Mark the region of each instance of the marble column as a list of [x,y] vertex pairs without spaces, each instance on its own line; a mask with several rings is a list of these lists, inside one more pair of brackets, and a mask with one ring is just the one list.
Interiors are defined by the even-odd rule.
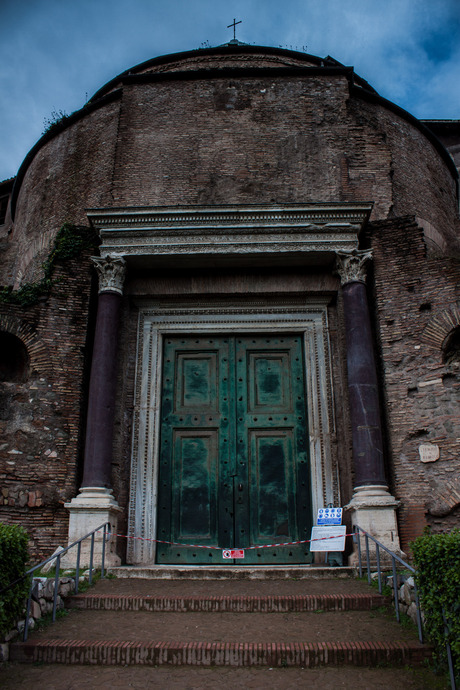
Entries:
[[354,490],[352,499],[346,508],[351,511],[353,524],[357,524],[392,550],[400,552],[396,515],[396,510],[399,504],[389,492],[385,476],[385,469],[377,372],[366,287],[366,266],[373,256],[370,250],[338,251],[336,268],[341,280],[347,353],[347,371],[354,469]]
[[[126,266],[123,257],[92,257],[99,277],[99,296],[89,390],[83,479],[79,494],[69,503],[65,505],[70,514],[69,523],[69,544],[78,539],[105,522],[110,522],[112,532],[116,534],[118,514],[121,510],[112,494],[111,483],[111,472],[117,361],[118,337],[121,304]],[[115,539],[111,539],[110,543],[106,546],[106,559],[108,565],[118,565],[120,560],[115,553]],[[102,533],[98,533],[95,545],[94,563],[98,564],[102,554]],[[89,558],[89,543],[82,545],[82,564],[88,563]],[[66,566],[75,559],[71,551],[66,559]]]

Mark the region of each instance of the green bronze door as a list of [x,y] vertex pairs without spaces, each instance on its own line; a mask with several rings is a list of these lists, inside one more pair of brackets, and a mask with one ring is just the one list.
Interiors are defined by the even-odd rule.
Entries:
[[[239,564],[304,563],[311,561],[307,545],[276,546],[282,543],[308,539],[311,527],[311,500],[304,376],[301,337],[293,335],[259,336],[224,336],[168,337],[164,341],[163,393],[162,397],[158,510],[158,539],[175,544],[158,543],[157,561],[161,563],[222,565],[231,562],[222,558],[222,549],[245,548],[245,558],[234,562]],[[247,547],[266,545],[271,547],[252,549]]]

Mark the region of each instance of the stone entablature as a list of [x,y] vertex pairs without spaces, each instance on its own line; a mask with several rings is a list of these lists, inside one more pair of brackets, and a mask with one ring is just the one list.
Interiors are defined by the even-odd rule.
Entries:
[[88,212],[88,217],[93,227],[99,232],[102,239],[101,254],[132,256],[157,255],[248,254],[286,254],[327,253],[330,259],[330,253],[338,251],[351,251],[357,248],[359,232],[370,216],[372,204],[368,203],[354,204],[317,204],[274,206],[232,206],[105,209],[93,209]]

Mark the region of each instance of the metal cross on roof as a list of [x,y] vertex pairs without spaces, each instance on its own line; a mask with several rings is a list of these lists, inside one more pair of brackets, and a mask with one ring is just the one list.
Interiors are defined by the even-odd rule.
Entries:
[[236,25],[237,25],[243,22],[241,20],[237,22],[236,21],[235,17],[233,23],[227,26],[227,28],[229,28],[233,27],[234,35],[234,39],[232,40],[236,40]]

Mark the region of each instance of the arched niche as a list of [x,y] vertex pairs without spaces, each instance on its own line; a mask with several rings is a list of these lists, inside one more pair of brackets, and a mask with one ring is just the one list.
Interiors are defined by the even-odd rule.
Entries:
[[459,369],[460,367],[460,325],[451,330],[444,340],[442,346],[442,355],[444,364],[450,368]]
[[0,331],[0,382],[22,382],[27,379],[29,372],[29,356],[27,348],[21,340],[15,335],[4,331]]

